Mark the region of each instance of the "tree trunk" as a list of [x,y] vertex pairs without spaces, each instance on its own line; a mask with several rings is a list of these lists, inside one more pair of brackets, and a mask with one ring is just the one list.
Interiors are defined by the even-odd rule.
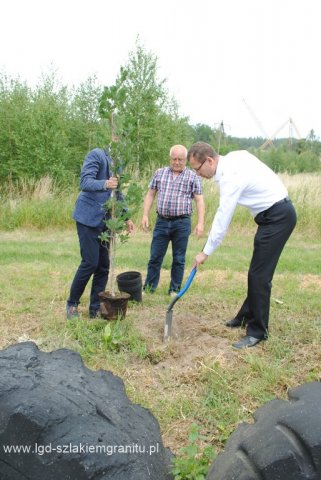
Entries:
[[114,233],[110,236],[109,251],[109,258],[110,264],[109,271],[110,291],[111,294],[114,298],[115,294],[116,274],[115,272],[116,264],[115,260],[116,256],[116,237]]
[[[112,296],[115,296],[115,284],[116,280],[115,276],[116,276],[115,270],[116,266],[116,234],[115,232],[111,232],[109,247],[109,257],[110,265],[109,270],[110,284],[110,292]],[[115,206],[113,202],[111,212],[111,218],[114,219],[115,215]],[[113,190],[111,193],[111,197],[115,197],[115,193]]]

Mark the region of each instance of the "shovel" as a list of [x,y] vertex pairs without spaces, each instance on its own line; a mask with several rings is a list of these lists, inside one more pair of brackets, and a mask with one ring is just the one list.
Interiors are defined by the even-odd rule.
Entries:
[[164,334],[163,341],[165,342],[169,340],[170,340],[171,336],[172,327],[173,307],[177,300],[183,296],[190,286],[195,275],[197,271],[196,267],[194,267],[190,273],[188,278],[185,284],[181,290],[177,293],[176,297],[172,300],[167,309],[164,330]]

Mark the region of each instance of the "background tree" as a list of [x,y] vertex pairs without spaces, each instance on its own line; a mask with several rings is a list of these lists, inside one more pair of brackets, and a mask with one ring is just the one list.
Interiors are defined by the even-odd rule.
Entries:
[[38,179],[48,174],[60,184],[65,186],[74,183],[74,179],[78,178],[83,158],[92,147],[97,145],[104,146],[110,137],[107,122],[99,117],[99,102],[103,87],[98,85],[95,78],[90,78],[77,89],[71,90],[60,84],[54,71],[43,75],[37,86],[32,89],[19,79],[12,79],[4,74],[0,75],[0,181],[5,182],[9,177],[14,181],[20,179]]
[[199,123],[193,126],[193,137],[194,142],[202,141],[211,144],[213,144],[213,142],[215,134],[213,130],[209,125],[201,123]]
[[111,135],[109,122],[102,118],[99,113],[100,98],[102,94],[103,88],[98,82],[96,76],[88,78],[85,82],[81,83],[77,89],[73,89],[70,100],[69,121],[69,147],[71,151],[71,158],[77,159],[74,166],[76,171],[79,172],[83,159],[85,153],[98,146],[103,147],[107,145],[110,139]]
[[9,176],[14,178],[27,168],[23,156],[23,149],[26,144],[26,127],[30,124],[32,116],[30,110],[31,96],[31,92],[27,85],[17,79],[12,79],[3,74],[0,78],[0,163],[1,161],[0,175],[1,181],[5,182]]
[[112,113],[124,150],[124,158],[127,170],[137,179],[142,176],[147,177],[157,167],[167,164],[169,148],[174,144],[184,144],[188,147],[198,139],[209,143],[222,154],[237,149],[249,149],[278,171],[299,172],[320,170],[321,142],[312,129],[305,140],[293,140],[290,145],[288,139],[274,139],[274,148],[265,153],[260,149],[264,138],[238,138],[224,135],[224,142],[218,140],[220,132],[205,124],[190,125],[188,119],[179,115],[177,101],[167,92],[165,80],[159,80],[157,74],[157,58],[145,49],[137,40],[135,49],[131,52],[125,65],[121,67],[114,85],[107,87],[100,86],[95,77],[91,77],[78,87],[69,88],[61,84],[55,71],[44,74],[36,87],[31,88],[19,78],[12,78],[4,73],[0,73],[0,184],[4,185],[9,181],[36,180],[49,175],[60,188],[73,187],[77,183],[83,159],[91,148],[108,146],[111,138],[110,117]]
[[165,80],[157,79],[157,58],[152,54],[146,51],[137,39],[135,50],[129,54],[129,59],[126,65],[122,67],[114,85],[109,87],[105,87],[101,100],[100,114],[108,119],[114,112],[117,134],[121,137],[121,141],[125,142],[127,150],[130,154],[130,164],[132,169],[151,169],[156,160],[159,165],[167,161],[169,148],[174,143],[183,143],[191,139],[191,134],[187,120],[179,117],[175,100],[170,98],[165,87]]
[[306,144],[307,148],[311,150],[316,154],[320,156],[321,154],[321,144],[320,140],[316,135],[314,130],[312,129],[311,129],[306,139]]

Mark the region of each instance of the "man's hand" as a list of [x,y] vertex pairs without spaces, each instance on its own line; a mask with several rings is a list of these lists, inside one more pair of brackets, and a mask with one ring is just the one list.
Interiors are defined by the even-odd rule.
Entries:
[[110,177],[105,183],[105,188],[107,189],[111,189],[113,190],[117,188],[118,184],[118,178],[116,177]]
[[195,228],[194,233],[197,237],[198,238],[202,237],[202,236],[204,232],[204,225],[202,223],[198,223]]
[[142,227],[144,231],[147,231],[149,227],[149,220],[147,215],[144,215],[141,222]]
[[209,256],[202,252],[198,254],[197,254],[195,258],[195,260],[193,266],[194,267],[198,268],[198,266],[206,261],[208,257]]
[[126,223],[127,227],[127,231],[128,233],[132,233],[133,232],[135,227],[134,226],[133,222],[131,220],[127,220]]

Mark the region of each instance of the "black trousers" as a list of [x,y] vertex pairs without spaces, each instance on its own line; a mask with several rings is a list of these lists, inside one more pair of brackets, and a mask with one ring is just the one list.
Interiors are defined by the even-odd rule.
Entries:
[[247,327],[246,334],[261,339],[267,338],[268,332],[270,301],[273,275],[282,251],[296,224],[296,213],[291,201],[287,198],[255,216],[255,222],[259,225],[254,240],[254,249],[248,273],[248,286],[247,297],[236,317],[243,320]]
[[82,259],[74,278],[71,286],[69,299],[67,301],[68,306],[76,306],[80,303],[80,299],[91,277],[92,277],[92,283],[90,295],[90,300],[89,311],[97,311],[100,306],[100,301],[98,293],[105,290],[108,278],[109,268],[108,244],[103,244],[99,237],[104,229],[99,227],[95,228],[86,226],[77,222],[76,224],[80,247],[80,251]]

